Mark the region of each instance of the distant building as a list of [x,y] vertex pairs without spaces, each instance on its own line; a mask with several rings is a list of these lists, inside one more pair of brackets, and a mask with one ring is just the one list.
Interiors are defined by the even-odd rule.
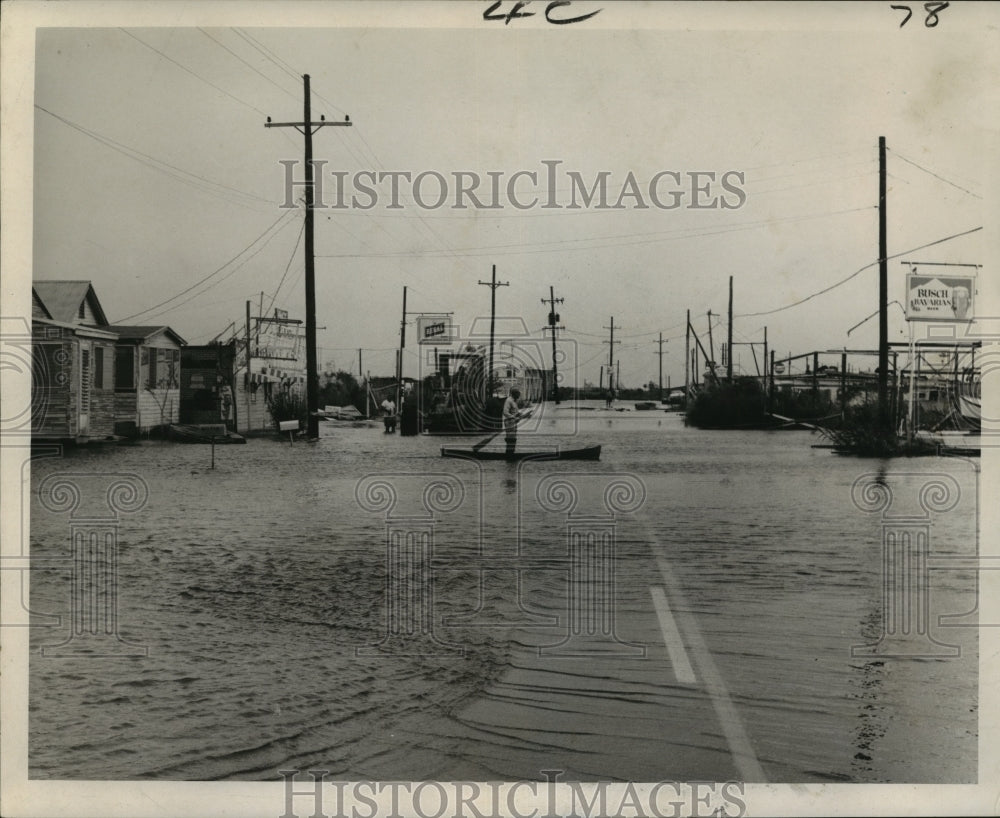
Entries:
[[269,410],[269,402],[278,391],[305,397],[305,338],[301,320],[289,318],[286,311],[275,309],[273,315],[252,317],[251,338],[236,340],[233,371],[233,383],[236,429],[240,434],[274,430],[275,426]]
[[532,402],[539,402],[545,400],[546,394],[546,386],[551,378],[550,372],[537,368],[522,366],[515,362],[511,361],[503,363],[494,368],[494,380],[498,387],[498,394],[503,395],[509,394],[510,389],[518,388],[521,393],[521,400]]

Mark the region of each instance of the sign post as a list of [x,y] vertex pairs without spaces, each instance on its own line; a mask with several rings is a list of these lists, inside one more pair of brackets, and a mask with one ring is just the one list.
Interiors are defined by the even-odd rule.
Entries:
[[[906,319],[909,326],[909,385],[907,423],[907,443],[912,442],[916,418],[917,403],[915,389],[916,349],[914,337],[914,321],[946,323],[969,322],[974,321],[974,306],[976,290],[976,277],[972,274],[933,273],[927,274],[918,272],[919,263],[905,262],[910,264],[910,271],[906,277]],[[950,267],[977,266],[941,263],[929,263],[922,266],[933,267]]]
[[294,443],[293,437],[295,432],[299,431],[300,423],[298,420],[291,420],[289,421],[279,421],[279,428],[281,432],[289,431],[290,446]]

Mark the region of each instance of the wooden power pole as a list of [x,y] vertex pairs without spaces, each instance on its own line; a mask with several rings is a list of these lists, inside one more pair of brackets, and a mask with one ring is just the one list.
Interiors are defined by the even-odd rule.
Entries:
[[732,381],[733,373],[733,277],[729,276],[728,312],[727,354],[727,380]]
[[687,311],[687,320],[685,338],[685,385],[684,398],[686,402],[689,398],[690,388],[691,351],[690,344],[690,308]]
[[548,303],[550,306],[550,311],[548,315],[548,326],[543,329],[552,333],[552,362],[553,376],[552,395],[555,405],[560,403],[558,388],[557,353],[556,344],[556,335],[559,328],[560,315],[555,312],[555,304],[564,302],[563,298],[556,299],[554,295],[554,287],[550,286],[550,299],[541,299],[542,303]]
[[890,424],[888,405],[888,279],[886,200],[887,196],[886,171],[886,148],[885,137],[879,137],[879,294],[879,345],[878,404],[879,422],[883,431],[887,431]]
[[613,383],[614,364],[613,355],[615,343],[621,343],[614,340],[614,330],[615,328],[613,315],[610,320],[610,327],[603,327],[610,330],[609,350],[608,367],[608,390],[610,393],[616,384]]
[[662,363],[663,347],[664,341],[662,335],[662,331],[659,334],[658,346],[659,346],[658,352],[659,364],[659,398],[661,402],[663,399],[663,368]]
[[352,126],[348,116],[344,121],[327,122],[323,116],[318,122],[311,120],[311,107],[310,78],[307,73],[303,76],[304,94],[304,114],[302,122],[272,122],[269,116],[264,127],[293,127],[304,135],[305,195],[304,253],[305,259],[306,387],[307,395],[307,436],[313,440],[319,436],[318,397],[319,392],[316,340],[315,267],[314,244],[314,187],[312,145],[312,134],[323,126]]
[[402,314],[400,332],[400,344],[396,360],[396,410],[401,412],[402,383],[403,369],[403,351],[405,347],[406,308],[407,296],[407,287],[404,286],[403,291]]
[[491,290],[491,309],[490,336],[488,368],[485,374],[485,391],[484,400],[492,396],[491,388],[493,375],[494,353],[495,313],[495,307],[496,289],[501,286],[509,286],[509,282],[496,282],[496,264],[492,265],[492,277],[490,282],[478,281],[480,285],[490,286]]

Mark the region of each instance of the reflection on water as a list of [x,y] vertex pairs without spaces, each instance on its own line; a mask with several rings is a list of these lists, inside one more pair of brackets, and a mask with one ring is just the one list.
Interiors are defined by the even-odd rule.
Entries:
[[[934,518],[931,553],[971,556],[975,551],[976,473],[966,461],[935,458],[878,462],[834,457],[807,433],[699,432],[664,413],[572,413],[564,409],[518,443],[567,443],[563,430],[605,447],[600,463],[479,463],[440,459],[438,448],[471,441],[383,436],[380,429],[325,426],[320,444],[291,446],[262,440],[217,449],[214,471],[206,447],[163,444],[87,449],[34,465],[31,513],[32,610],[66,616],[60,628],[33,628],[30,673],[30,771],[39,778],[275,779],[278,769],[320,767],[341,778],[412,779],[541,778],[541,768],[567,769],[567,778],[724,779],[738,773],[704,684],[677,684],[650,599],[661,564],[669,566],[683,591],[684,609],[701,631],[767,777],[774,781],[975,781],[977,648],[974,627],[936,629],[936,635],[963,650],[958,660],[851,657],[851,647],[874,643],[884,628],[882,517],[854,507],[850,488],[861,473],[876,472],[904,504],[931,472],[948,472],[962,489],[957,507]],[[139,473],[150,489],[147,506],[119,523],[118,604],[120,635],[148,648],[148,657],[42,657],[37,649],[66,640],[71,575],[68,514],[48,511],[36,494],[45,477],[58,471]],[[620,650],[582,660],[538,653],[566,639],[574,613],[571,527],[608,522],[615,558],[613,575],[593,568],[593,583],[612,580],[614,627],[622,645],[642,645],[642,657]],[[974,611],[974,575],[967,567],[932,571],[933,615]],[[630,473],[640,481],[646,496],[637,512],[608,512],[604,490],[613,473]],[[429,517],[422,499],[429,472],[459,480],[464,492],[457,506]],[[384,475],[394,491],[392,508],[361,507],[355,493],[365,475]],[[553,474],[576,493],[572,511],[538,500]],[[423,530],[401,562],[393,531]],[[578,598],[600,599],[596,584]],[[405,634],[409,652],[391,647]]]

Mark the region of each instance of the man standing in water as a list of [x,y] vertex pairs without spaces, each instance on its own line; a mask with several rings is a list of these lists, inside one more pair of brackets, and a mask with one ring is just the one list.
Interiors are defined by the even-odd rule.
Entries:
[[516,388],[512,388],[503,406],[502,415],[505,434],[506,450],[506,454],[513,454],[516,447],[516,440],[517,424],[519,417],[519,410],[518,401],[520,397],[520,391]]

